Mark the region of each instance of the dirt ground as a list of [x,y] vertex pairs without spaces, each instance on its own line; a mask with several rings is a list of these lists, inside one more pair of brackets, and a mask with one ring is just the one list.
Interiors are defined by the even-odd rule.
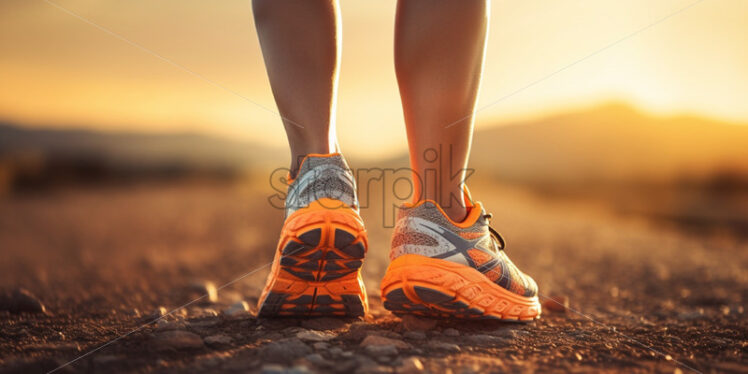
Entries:
[[[516,263],[537,280],[544,299],[551,296],[569,299],[565,313],[545,309],[541,320],[526,324],[399,319],[382,308],[377,284],[386,266],[390,230],[383,225],[381,204],[363,210],[372,244],[363,268],[372,310],[366,320],[257,320],[251,313],[265,279],[283,214],[268,205],[269,189],[229,183],[217,184],[140,186],[73,190],[17,196],[0,201],[0,287],[3,292],[0,315],[0,372],[86,372],[264,372],[268,373],[347,372],[375,373],[402,372],[463,373],[486,372],[748,372],[748,319],[744,310],[748,294],[748,242],[738,237],[717,232],[707,235],[664,226],[630,216],[623,217],[594,207],[548,200],[513,190],[474,185],[472,193],[494,212],[494,224],[508,240],[507,251]],[[210,282],[219,288],[213,301],[206,297],[173,312],[154,324],[152,319],[190,302],[212,288]],[[250,305],[250,313],[238,306],[243,299]],[[20,287],[31,294],[19,294]]]

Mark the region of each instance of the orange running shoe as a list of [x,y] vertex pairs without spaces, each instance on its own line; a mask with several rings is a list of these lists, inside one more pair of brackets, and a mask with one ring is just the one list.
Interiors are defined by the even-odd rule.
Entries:
[[341,154],[310,154],[304,158],[296,178],[289,186],[286,201],[286,216],[270,273],[258,303],[259,317],[288,316],[305,317],[310,316],[362,316],[368,311],[368,302],[360,271],[368,243],[367,235],[359,212],[354,178]]
[[381,291],[385,308],[397,314],[408,313],[436,317],[455,317],[469,319],[489,319],[529,321],[539,317],[541,312],[535,280],[523,273],[513,264],[504,251],[505,242],[501,235],[487,224],[492,215],[487,214],[479,202],[472,204],[466,189],[466,200],[470,204],[467,218],[459,223],[452,221],[435,202],[428,200],[413,204],[406,204],[400,208],[392,242],[390,256],[391,262],[381,283]]

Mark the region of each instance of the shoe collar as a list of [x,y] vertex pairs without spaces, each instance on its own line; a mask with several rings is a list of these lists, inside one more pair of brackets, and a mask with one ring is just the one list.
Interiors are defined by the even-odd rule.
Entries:
[[297,178],[299,174],[303,168],[304,164],[308,159],[312,157],[319,158],[330,158],[338,156],[342,157],[341,153],[337,152],[332,153],[324,154],[311,153],[304,156],[302,160],[299,164],[299,166],[297,170],[297,174],[294,176],[291,175],[290,169],[287,174],[286,179],[288,185],[292,184]]
[[413,208],[430,203],[453,225],[460,228],[467,228],[472,226],[485,215],[482,203],[481,202],[473,201],[470,193],[466,185],[463,185],[463,195],[468,213],[465,219],[461,222],[457,222],[451,219],[437,202],[431,199],[426,199],[411,203],[404,203],[402,208]]

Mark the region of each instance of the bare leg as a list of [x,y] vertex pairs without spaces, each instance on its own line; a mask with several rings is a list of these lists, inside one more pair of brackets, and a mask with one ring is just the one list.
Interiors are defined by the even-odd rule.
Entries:
[[481,76],[487,28],[487,0],[452,1],[414,0],[399,0],[397,10],[395,33],[395,67],[403,106],[409,144],[411,166],[415,171],[414,183],[416,199],[431,199],[436,201],[453,220],[460,221],[467,215],[461,185],[464,180],[473,129],[475,104]]
[[338,151],[335,129],[335,113],[339,60],[339,18],[337,0],[253,0],[253,12],[267,71],[276,103],[282,116],[291,151],[291,172],[294,176],[304,155],[312,153],[330,153]]

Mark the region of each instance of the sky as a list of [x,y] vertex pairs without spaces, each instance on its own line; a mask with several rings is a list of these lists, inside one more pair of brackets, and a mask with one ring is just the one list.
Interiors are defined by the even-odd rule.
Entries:
[[[144,0],[115,1],[71,0],[2,0],[0,10],[0,119],[28,126],[69,127],[119,131],[192,132],[260,141],[282,147],[286,142],[267,79],[252,18],[250,1]],[[624,101],[657,114],[687,113],[748,124],[748,0],[577,1],[503,1],[492,1],[483,85],[478,100],[477,129],[613,101]],[[392,47],[395,1],[341,0],[343,39],[338,109],[338,132],[342,150],[367,156],[393,154],[406,148],[405,131],[394,72]]]

